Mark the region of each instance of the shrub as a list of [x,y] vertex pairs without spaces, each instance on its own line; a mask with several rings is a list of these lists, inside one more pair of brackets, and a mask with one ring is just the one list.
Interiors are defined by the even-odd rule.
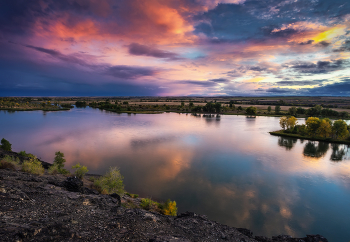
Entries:
[[63,174],[67,174],[71,173],[67,170],[63,168],[66,161],[64,158],[64,154],[62,152],[58,151],[59,152],[55,152],[55,156],[53,164],[49,169],[48,172],[51,174],[55,174],[59,173]]
[[61,170],[57,164],[54,164],[50,166],[48,170],[48,173],[51,174],[60,174],[58,173],[62,174],[67,175],[65,174],[70,174],[70,172],[68,170],[61,168]]
[[132,198],[137,198],[140,196],[137,194],[133,194],[126,192],[125,195],[127,195]]
[[149,210],[152,208],[156,207],[157,205],[157,203],[148,198],[143,198],[142,197],[141,202],[140,206],[144,209]]
[[77,164],[71,167],[74,169],[76,169],[74,173],[74,175],[80,179],[82,179],[88,171],[88,170],[86,166],[81,166],[79,162],[78,164]]
[[120,173],[119,169],[115,167],[110,167],[108,172],[103,176],[96,180],[95,180],[94,184],[101,193],[103,192],[108,194],[115,193],[122,195],[124,192],[123,177]]
[[41,162],[35,157],[36,158],[31,158],[28,160],[23,162],[21,171],[32,173],[30,174],[42,175],[44,173],[44,169]]
[[19,166],[20,161],[19,158],[14,159],[14,157],[6,155],[5,157],[1,159],[0,164],[0,169],[5,169],[10,168],[8,169],[16,170]]
[[26,153],[25,151],[20,151],[18,154],[22,156],[31,158],[35,158],[35,156],[34,155],[30,153]]
[[169,198],[166,203],[164,205],[163,210],[162,210],[165,215],[176,216],[177,216],[177,210],[176,201],[171,201]]
[[1,143],[1,148],[4,150],[8,151],[12,151],[12,147],[11,149],[12,144],[7,140],[4,138],[2,138]]

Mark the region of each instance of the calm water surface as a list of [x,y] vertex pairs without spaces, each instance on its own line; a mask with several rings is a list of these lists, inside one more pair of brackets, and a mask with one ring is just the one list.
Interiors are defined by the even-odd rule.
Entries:
[[320,233],[332,241],[350,241],[350,223],[350,153],[347,146],[304,141],[297,139],[287,139],[269,135],[268,131],[279,130],[278,117],[259,117],[252,119],[241,116],[206,117],[172,113],[162,114],[117,114],[90,108],[82,109],[77,108],[64,112],[0,112],[0,138],[4,137],[11,142],[14,151],[24,150],[34,154],[46,161],[52,162],[56,151],[64,152],[69,167],[78,162],[87,166],[91,173],[103,174],[111,166],[118,166],[125,178],[124,183],[127,191],[163,201],[169,198],[177,201],[179,212],[190,211],[208,215],[210,219],[232,226],[249,228],[257,235],[270,236],[280,234],[298,236]]

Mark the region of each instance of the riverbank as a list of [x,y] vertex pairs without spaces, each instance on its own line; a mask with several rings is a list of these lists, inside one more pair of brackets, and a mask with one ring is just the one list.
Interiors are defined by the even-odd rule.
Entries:
[[71,109],[69,108],[62,108],[56,109],[58,108],[53,109],[41,108],[31,108],[33,109],[25,108],[0,108],[0,110],[8,111],[12,112],[19,111],[41,111],[39,110],[44,111],[67,111]]
[[284,133],[284,130],[278,130],[280,131],[276,131],[268,132],[272,135],[277,136],[289,137],[301,139],[315,141],[325,142],[329,143],[346,144],[350,145],[350,141],[346,140],[338,140],[327,138],[313,137],[309,136],[305,136],[298,134],[288,133]]
[[[49,175],[46,170],[44,175],[40,176],[9,169],[0,169],[0,234],[2,241],[132,241],[236,241],[243,241],[247,242],[260,241],[327,241],[323,236],[315,235],[296,239],[289,236],[278,236],[271,238],[256,236],[248,229],[234,228],[209,220],[206,216],[188,212],[173,216],[162,215],[156,212],[137,208],[142,198],[135,198],[128,195],[119,196],[115,194],[109,195],[100,194],[90,186],[89,177],[81,183],[72,178],[60,174]],[[0,158],[6,155],[11,155],[23,160],[22,156],[15,152],[4,151],[0,149]],[[41,161],[46,169],[51,165],[47,162]]]

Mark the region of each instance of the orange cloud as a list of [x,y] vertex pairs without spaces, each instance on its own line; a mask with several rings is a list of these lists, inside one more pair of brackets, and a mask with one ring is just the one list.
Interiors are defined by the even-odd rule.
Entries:
[[259,82],[267,78],[261,77],[256,77],[249,79],[243,81],[245,82],[250,82],[254,83],[255,82]]

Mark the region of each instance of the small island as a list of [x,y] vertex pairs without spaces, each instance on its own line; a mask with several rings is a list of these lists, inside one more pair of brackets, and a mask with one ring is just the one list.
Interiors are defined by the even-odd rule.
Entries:
[[345,121],[340,119],[335,121],[332,121],[328,118],[309,117],[304,124],[298,125],[297,120],[294,116],[287,117],[283,115],[279,121],[282,130],[277,131],[269,132],[271,135],[282,136],[304,139],[316,141],[320,141],[325,142],[343,144],[350,144],[350,134],[349,136],[350,126]]

